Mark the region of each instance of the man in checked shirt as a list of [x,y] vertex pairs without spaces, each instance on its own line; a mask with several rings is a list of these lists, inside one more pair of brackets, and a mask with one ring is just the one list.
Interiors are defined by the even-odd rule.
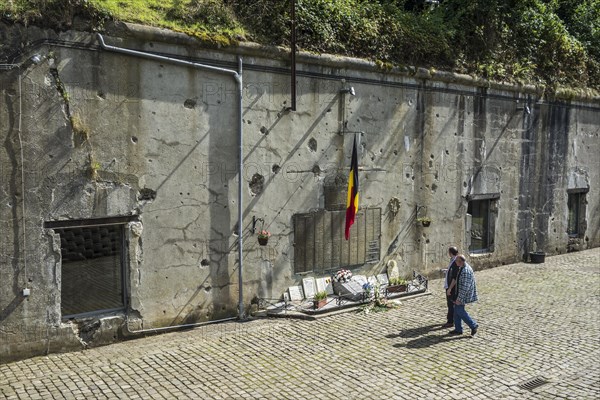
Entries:
[[456,298],[454,302],[454,325],[455,329],[448,333],[452,335],[460,335],[463,333],[462,322],[463,321],[468,325],[471,330],[471,336],[473,336],[477,333],[478,325],[470,316],[465,309],[466,304],[478,301],[476,284],[473,270],[467,262],[463,254],[459,254],[456,258],[455,262],[459,269],[458,271],[456,285],[458,289]]

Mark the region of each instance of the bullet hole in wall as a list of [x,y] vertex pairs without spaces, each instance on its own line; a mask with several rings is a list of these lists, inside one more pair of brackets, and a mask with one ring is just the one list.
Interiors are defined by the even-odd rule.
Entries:
[[269,132],[269,130],[264,126],[263,125],[260,129],[260,132],[265,135],[267,135]]
[[310,138],[308,142],[308,147],[311,152],[316,152],[317,150],[317,143],[316,139],[312,138]]
[[264,185],[264,178],[261,174],[255,173],[252,178],[249,184],[250,191],[253,196],[255,196],[261,193],[262,193]]
[[97,91],[97,96],[102,99],[106,99],[106,95],[105,93],[101,91]]
[[321,172],[320,166],[315,164],[312,169],[312,171],[315,176],[319,176]]
[[149,201],[151,201],[155,199],[157,194],[154,190],[147,188],[142,188],[139,192],[138,196],[138,200]]
[[281,167],[277,164],[273,164],[272,168],[272,172],[276,174],[281,170]]
[[195,99],[186,99],[184,103],[184,107],[190,109],[196,108],[195,107],[197,103]]
[[207,266],[209,265],[209,261],[206,259],[202,259],[200,263],[201,266]]
[[132,136],[131,139],[132,143],[137,144],[138,140],[138,138],[136,136]]

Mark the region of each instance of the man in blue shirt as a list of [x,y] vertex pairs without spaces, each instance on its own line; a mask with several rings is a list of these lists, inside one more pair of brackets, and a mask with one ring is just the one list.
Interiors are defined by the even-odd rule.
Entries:
[[476,284],[473,270],[467,262],[463,254],[459,254],[456,258],[455,262],[458,267],[458,271],[456,284],[457,290],[456,300],[454,302],[454,325],[455,329],[448,333],[452,335],[460,335],[463,333],[462,322],[463,321],[468,325],[471,330],[471,335],[473,336],[477,333],[478,325],[470,316],[465,309],[466,304],[478,301]]

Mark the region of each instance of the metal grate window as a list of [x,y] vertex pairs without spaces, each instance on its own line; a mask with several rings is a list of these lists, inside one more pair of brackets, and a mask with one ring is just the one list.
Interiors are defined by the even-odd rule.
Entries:
[[381,217],[381,208],[368,208],[359,210],[350,231],[350,238],[347,242],[344,237],[345,217],[345,211],[333,211],[321,210],[311,213],[294,215],[294,272],[301,273],[315,271],[321,271],[343,267],[356,266],[371,262],[375,262],[380,259]]
[[585,220],[585,216],[586,192],[577,192],[573,191],[568,194],[568,223],[567,232],[570,237],[574,237],[576,238],[581,236],[583,229],[580,227]]
[[61,281],[61,312],[63,317],[71,317],[121,309],[125,307],[124,262],[124,232],[123,225],[105,225],[54,229],[61,237],[61,254],[62,258]]

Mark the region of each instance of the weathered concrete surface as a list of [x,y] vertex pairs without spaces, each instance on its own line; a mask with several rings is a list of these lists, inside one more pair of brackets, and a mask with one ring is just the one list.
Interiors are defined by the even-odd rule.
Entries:
[[[0,357],[12,358],[89,346],[127,335],[127,327],[134,330],[236,316],[239,289],[236,227],[238,201],[236,92],[232,77],[99,50],[94,36],[78,32],[58,33],[0,25],[7,43],[24,44],[7,60],[19,65],[0,70],[0,166],[0,219],[6,228],[1,238]],[[306,275],[294,274],[293,215],[324,207],[326,181],[347,173],[354,133],[360,132],[360,206],[382,208],[380,261],[355,268],[365,274],[380,273],[390,259],[397,261],[404,275],[415,269],[430,274],[444,262],[447,245],[465,247],[465,216],[470,196],[497,193],[494,252],[474,256],[480,268],[523,259],[534,249],[553,254],[600,245],[599,181],[600,123],[598,98],[561,100],[545,98],[534,89],[495,85],[445,74],[381,72],[365,61],[327,57],[300,56],[298,70],[298,112],[289,112],[289,68],[281,53],[249,46],[220,51],[201,48],[181,35],[144,28],[106,36],[110,44],[171,55],[235,69],[237,52],[244,55],[243,116],[244,137],[243,210],[244,253],[243,286],[246,307],[254,296],[276,298]],[[88,321],[64,322],[61,315],[61,245],[54,230],[44,228],[44,222],[93,219],[108,217],[131,217],[127,230],[127,309],[116,317],[129,323],[118,326]],[[588,189],[584,229],[573,245],[566,234],[568,189]],[[272,234],[268,247],[259,247],[251,230],[253,217],[263,218]],[[435,222],[427,229],[416,224],[415,207],[420,206]],[[74,327],[83,323],[101,330],[82,337]],[[355,87],[356,96],[341,95],[343,85]],[[29,286],[32,296],[23,298],[21,290]],[[38,53],[39,64],[31,60]]]
[[[131,341],[75,353],[35,358],[0,366],[0,397],[11,399],[57,398],[92,399],[118,398],[139,399],[188,398],[233,399],[330,399],[334,398],[369,399],[597,399],[600,395],[600,345],[600,249],[548,257],[545,264],[514,264],[476,272],[480,301],[468,309],[481,326],[477,336],[451,337],[439,325],[445,321],[445,303],[440,279],[432,282],[432,295],[406,301],[397,309],[367,315],[351,312],[312,321],[284,320],[262,320],[245,323],[228,323]],[[531,391],[518,386],[536,376],[549,382]]]

